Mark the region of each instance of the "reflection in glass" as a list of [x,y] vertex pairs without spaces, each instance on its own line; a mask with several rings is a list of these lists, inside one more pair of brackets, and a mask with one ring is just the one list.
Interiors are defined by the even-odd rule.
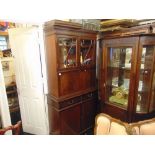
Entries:
[[107,55],[108,61],[107,71],[106,94],[106,100],[111,102],[110,103],[112,104],[126,108],[127,108],[128,102],[129,90],[130,78],[131,60],[132,48],[125,48],[121,47],[123,48],[108,48],[108,57]]
[[[153,73],[152,87],[151,87],[151,101],[150,101],[150,109],[149,110],[151,112],[155,110],[155,67],[154,67],[154,72]],[[154,65],[155,66],[155,65]]]
[[95,46],[95,40],[86,40],[84,39],[80,41],[80,64],[83,65],[93,64],[94,63],[93,56],[94,58]]
[[59,67],[62,68],[75,67],[76,65],[76,46],[77,40],[74,38],[59,38],[58,41],[59,51],[60,49],[59,55],[60,53],[59,58]]
[[[154,46],[144,46],[142,50],[141,63],[140,70],[138,91],[137,104],[136,111],[139,112],[147,112],[148,110],[149,101],[150,87],[151,75],[152,77],[151,72],[151,70],[153,66],[153,56]],[[154,92],[155,91],[151,92],[154,93]],[[154,96],[153,93],[152,95]]]

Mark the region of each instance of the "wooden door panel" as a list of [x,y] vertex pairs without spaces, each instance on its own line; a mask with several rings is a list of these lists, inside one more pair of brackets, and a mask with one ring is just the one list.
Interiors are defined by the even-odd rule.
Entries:
[[93,126],[94,122],[95,122],[96,108],[96,104],[97,104],[95,100],[89,100],[82,103],[82,121],[81,119],[82,123],[81,121],[82,125],[82,130],[84,130],[92,126]]
[[80,86],[80,90],[84,90],[90,88],[91,79],[90,75],[90,71],[89,71],[85,69],[86,70],[81,70],[80,75],[80,84],[79,82]]
[[75,106],[74,106],[62,111],[60,115],[61,115],[61,134],[65,135],[78,134],[80,133],[80,114],[81,116],[80,104],[79,104]]
[[91,82],[90,83],[90,87],[94,87],[95,89],[96,85],[96,69],[91,69],[90,72]]
[[9,32],[9,36],[11,48],[13,52],[13,54],[15,58],[15,69],[16,79],[20,109],[22,121],[23,131],[28,133],[35,134],[48,134],[48,127],[47,120],[46,107],[43,83],[43,71],[42,69],[43,65],[41,61],[42,58],[40,54],[41,52],[41,44],[39,47],[38,39],[39,41],[38,35],[40,35],[39,30],[38,28],[16,28],[14,29],[10,29]]
[[75,92],[79,91],[79,82],[80,84],[79,76],[79,72],[77,71],[73,71],[71,72],[67,72],[59,73],[59,84],[60,96],[71,94]]
[[79,85],[80,83],[80,88],[81,90],[85,90],[90,88],[94,88],[96,85],[96,70],[94,69],[83,69],[82,71],[81,69],[80,76],[80,81]]

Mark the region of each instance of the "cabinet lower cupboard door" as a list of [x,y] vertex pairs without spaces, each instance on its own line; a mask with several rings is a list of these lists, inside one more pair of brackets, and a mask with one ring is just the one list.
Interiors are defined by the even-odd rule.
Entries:
[[62,130],[61,134],[65,135],[78,134],[80,133],[80,119],[79,119],[81,114],[80,111],[81,111],[80,108],[80,104],[79,104],[77,105],[76,105],[72,107],[66,109],[62,111],[61,112],[60,116],[61,120],[61,132]]
[[96,107],[96,101],[94,100],[89,100],[91,101],[86,101],[82,103],[82,114],[83,112],[82,119],[82,130],[88,129],[92,127],[92,124],[93,126],[95,121]]

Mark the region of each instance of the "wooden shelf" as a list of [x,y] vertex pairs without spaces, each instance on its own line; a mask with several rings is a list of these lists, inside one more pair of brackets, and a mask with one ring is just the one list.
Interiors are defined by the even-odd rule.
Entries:
[[8,36],[8,32],[4,31],[0,31],[0,36]]
[[9,90],[11,91],[6,91],[7,94],[11,94],[16,93],[18,92],[15,90]]

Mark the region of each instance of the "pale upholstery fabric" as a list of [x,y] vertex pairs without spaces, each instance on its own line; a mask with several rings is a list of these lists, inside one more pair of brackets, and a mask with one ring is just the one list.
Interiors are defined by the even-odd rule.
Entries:
[[135,135],[139,135],[140,134],[139,131],[139,127],[138,126],[134,126],[132,129],[132,133]]
[[110,124],[110,120],[108,118],[101,116],[99,117],[98,117],[97,121],[96,134],[99,135],[104,135],[109,133]]
[[111,126],[109,134],[112,135],[127,135],[126,129],[125,126],[122,125],[116,122],[112,122],[111,125]]
[[149,119],[147,120],[141,121],[134,123],[129,124],[132,130],[134,129],[135,130],[135,134],[133,131],[133,134],[140,135],[155,135],[155,118],[151,118],[153,119]]
[[113,118],[108,115],[102,113],[96,116],[95,124],[95,128],[94,133],[97,135],[110,135],[108,134],[115,135],[126,135],[128,134],[126,128],[126,123],[124,123],[121,121]]
[[155,135],[155,122],[153,123],[147,123],[140,126],[140,135]]
[[95,123],[94,133],[97,135],[126,135],[130,134],[135,135],[155,135],[155,118],[146,120],[133,123],[128,124],[128,123],[123,122],[108,115],[107,114],[101,113],[96,116]]

